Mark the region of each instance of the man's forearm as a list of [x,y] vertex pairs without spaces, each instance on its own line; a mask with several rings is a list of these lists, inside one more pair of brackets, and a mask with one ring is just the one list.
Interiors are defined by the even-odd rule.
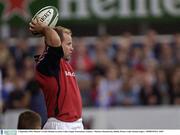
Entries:
[[58,34],[53,28],[49,27],[44,27],[42,31],[43,36],[44,35],[46,43],[51,46],[56,47],[60,46],[61,45],[61,41],[59,35]]

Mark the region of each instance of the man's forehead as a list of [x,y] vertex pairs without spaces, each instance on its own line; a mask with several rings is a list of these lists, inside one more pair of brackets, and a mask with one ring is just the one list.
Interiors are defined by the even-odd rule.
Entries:
[[66,33],[64,33],[64,38],[67,40],[72,40],[72,38],[70,34]]

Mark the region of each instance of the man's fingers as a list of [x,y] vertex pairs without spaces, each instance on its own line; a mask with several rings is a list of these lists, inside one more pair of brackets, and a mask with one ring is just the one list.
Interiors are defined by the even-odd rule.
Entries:
[[38,17],[37,16],[36,21],[38,24],[42,24],[43,23],[39,20],[42,18]]
[[29,26],[29,30],[33,32],[35,31],[34,28],[30,27]]
[[33,28],[31,27],[28,28],[30,29],[28,30],[33,31]]
[[31,23],[35,25],[37,22],[36,18],[32,20]]
[[45,25],[44,24],[40,19],[40,17],[36,17],[36,18],[32,20],[29,24],[29,30],[32,32],[37,32],[41,33],[41,31]]
[[34,26],[35,25],[31,22],[30,21],[29,26],[33,28]]

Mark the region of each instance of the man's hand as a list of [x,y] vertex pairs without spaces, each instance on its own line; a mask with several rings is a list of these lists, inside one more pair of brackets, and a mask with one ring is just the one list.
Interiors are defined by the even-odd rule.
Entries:
[[29,29],[34,35],[38,35],[46,37],[45,38],[45,42],[50,46],[56,47],[61,45],[61,41],[59,36],[57,32],[52,28],[48,26],[42,22],[38,19],[37,18],[33,20],[29,23],[30,28]]
[[29,25],[30,26],[29,29],[32,33],[39,33],[43,34],[43,30],[47,27],[48,27],[46,24],[40,21],[40,18],[36,18],[30,22]]

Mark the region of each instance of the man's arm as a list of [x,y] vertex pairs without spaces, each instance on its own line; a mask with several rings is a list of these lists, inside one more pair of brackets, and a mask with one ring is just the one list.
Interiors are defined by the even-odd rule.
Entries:
[[30,25],[29,31],[30,30],[33,34],[33,32],[40,33],[45,37],[45,42],[50,46],[55,47],[59,47],[61,45],[61,41],[59,36],[57,32],[52,28],[46,25],[37,18],[33,20],[32,20],[29,25]]
[[40,33],[45,37],[45,41],[48,46],[46,48],[43,54],[40,55],[40,57],[38,57],[37,62],[36,69],[42,74],[48,76],[55,76],[59,70],[59,62],[60,58],[62,58],[64,54],[63,51],[61,44],[61,42],[60,38],[58,34],[54,29],[47,26],[43,23],[41,22],[37,19],[33,20],[32,21],[29,25],[30,25],[30,28],[29,28],[31,32]]

